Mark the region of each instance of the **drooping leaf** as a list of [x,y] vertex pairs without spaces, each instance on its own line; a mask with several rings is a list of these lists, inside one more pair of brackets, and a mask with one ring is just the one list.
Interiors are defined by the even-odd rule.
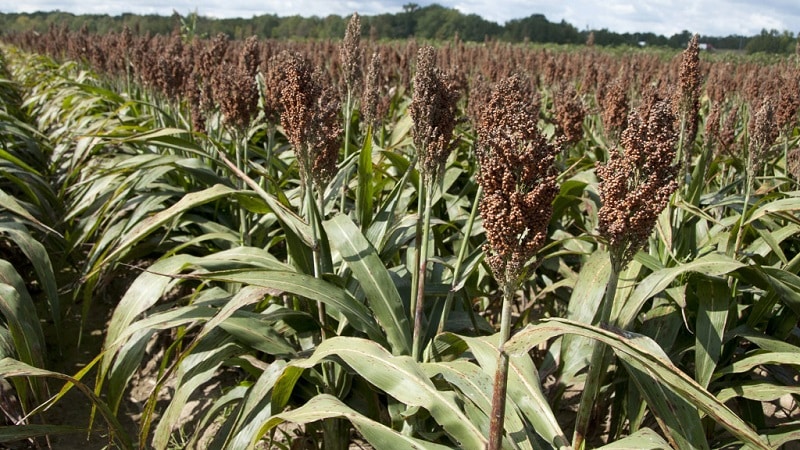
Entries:
[[696,272],[711,276],[717,276],[731,272],[743,267],[744,264],[723,254],[711,253],[684,264],[659,270],[651,274],[639,283],[629,299],[622,308],[618,322],[621,328],[628,329],[647,300],[665,289],[679,276],[688,272]]
[[[530,325],[513,337],[506,346],[509,352],[520,353],[526,352],[532,347],[551,338],[568,333],[576,334],[598,340],[611,347],[623,361],[649,373],[662,385],[684,399],[698,411],[702,411],[743,442],[764,449],[769,448],[757,434],[739,417],[701,386],[671,363],[668,359],[663,356],[663,352],[654,353],[653,348],[660,348],[647,337],[624,331],[618,333],[564,319],[551,319],[537,324]],[[644,347],[640,343],[649,341],[651,345]]]
[[7,377],[18,377],[53,378],[65,381],[70,384],[76,387],[84,394],[101,413],[109,425],[114,431],[113,435],[118,444],[127,449],[133,448],[130,438],[125,430],[103,400],[94,394],[90,388],[77,379],[67,375],[38,368],[29,365],[11,358],[5,358],[0,361],[0,375]]
[[373,341],[347,337],[334,337],[321,343],[311,357],[306,360],[294,362],[290,365],[299,368],[308,368],[314,366],[323,360],[334,358],[342,361],[361,377],[382,391],[408,406],[425,408],[457,445],[466,448],[483,448],[487,443],[486,438],[465,415],[453,393],[438,390],[426,375],[418,363],[408,356],[394,356]]
[[391,277],[374,249],[364,237],[358,227],[345,215],[339,215],[323,224],[329,235],[332,245],[338,250],[358,281],[366,296],[370,309],[374,312],[375,318],[383,327],[394,354],[410,354],[411,348],[411,330],[402,300]]
[[[451,448],[411,437],[387,427],[364,416],[353,410],[331,395],[321,394],[309,400],[306,404],[299,408],[273,416],[261,428],[255,438],[259,439],[268,432],[284,422],[291,422],[299,424],[305,424],[331,418],[340,417],[349,420],[364,438],[376,449],[417,450],[443,450]],[[255,440],[251,443],[250,448],[254,448]]]

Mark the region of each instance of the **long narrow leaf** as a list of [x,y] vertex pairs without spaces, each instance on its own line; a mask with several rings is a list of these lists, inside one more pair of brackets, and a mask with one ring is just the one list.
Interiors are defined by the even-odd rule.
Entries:
[[323,224],[334,247],[338,250],[358,281],[365,294],[376,319],[384,329],[394,354],[409,354],[411,349],[411,330],[407,315],[404,310],[403,302],[390,275],[374,249],[363,235],[357,226],[345,215],[339,215]]
[[5,358],[0,361],[0,374],[5,377],[34,377],[38,378],[42,377],[59,379],[67,382],[78,388],[93,404],[97,408],[114,431],[114,435],[120,445],[124,448],[129,449],[133,448],[130,438],[125,430],[103,400],[94,394],[90,388],[75,378],[67,375],[38,368],[29,365],[11,358]]
[[[347,406],[335,397],[326,394],[322,394],[313,398],[300,408],[274,416],[262,426],[256,438],[258,439],[272,429],[284,422],[291,422],[299,424],[306,424],[330,418],[347,418],[364,438],[376,449],[411,450],[444,450],[450,447],[432,443],[411,437],[393,430],[358,413]],[[250,448],[254,447],[256,442],[251,442]]]
[[428,378],[418,363],[408,356],[393,356],[375,342],[356,338],[342,337],[335,337],[321,343],[312,356],[306,360],[292,363],[294,367],[309,368],[314,366],[324,359],[339,359],[367,381],[405,405],[425,408],[454,440],[456,444],[464,448],[483,448],[487,443],[486,437],[469,420],[461,410],[454,394],[438,390]]
[[684,398],[697,409],[705,413],[743,442],[753,445],[757,448],[768,449],[769,447],[745,422],[696,382],[677,368],[663,355],[653,354],[652,347],[658,347],[654,342],[650,348],[643,348],[639,342],[650,341],[649,338],[629,332],[616,333],[588,325],[561,319],[551,319],[527,327],[511,339],[506,348],[511,352],[522,353],[548,339],[569,333],[576,334],[598,340],[610,346],[620,358],[631,364],[650,371],[665,386]]

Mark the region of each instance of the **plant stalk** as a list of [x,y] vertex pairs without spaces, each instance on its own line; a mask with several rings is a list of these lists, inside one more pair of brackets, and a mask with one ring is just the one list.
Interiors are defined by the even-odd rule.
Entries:
[[[605,374],[608,367],[608,347],[599,341],[594,344],[583,392],[577,413],[576,422],[573,438],[573,449],[578,450],[583,448],[588,426],[598,395]],[[615,297],[621,270],[613,266],[606,289],[605,297],[603,301],[599,326],[610,324]]]
[[433,191],[433,182],[422,182],[424,201],[423,215],[421,225],[422,230],[422,235],[420,244],[416,250],[415,260],[418,260],[418,264],[414,268],[418,270],[416,290],[416,295],[411,298],[417,299],[414,303],[414,327],[413,334],[412,355],[416,361],[421,361],[421,355],[422,339],[425,334],[422,330],[422,324],[424,307],[425,289],[425,284],[427,268],[427,258],[429,246],[431,215]]
[[500,450],[503,436],[509,363],[509,358],[504,348],[505,344],[510,339],[511,321],[511,310],[514,293],[516,289],[516,280],[510,280],[508,274],[504,283],[500,330],[498,340],[498,348],[499,352],[493,390],[489,437],[488,450]]

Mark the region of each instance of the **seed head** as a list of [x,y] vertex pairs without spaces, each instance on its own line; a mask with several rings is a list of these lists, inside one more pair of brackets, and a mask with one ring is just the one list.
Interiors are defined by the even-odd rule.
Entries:
[[388,108],[388,104],[381,99],[381,73],[380,68],[382,61],[380,53],[374,52],[371,58],[365,82],[361,104],[361,112],[366,122],[376,127],[382,120]]
[[797,114],[800,109],[800,71],[794,70],[783,75],[783,79],[779,89],[778,105],[775,114],[777,126],[779,130],[784,130],[791,129],[795,124],[797,120]]
[[428,46],[419,48],[412,100],[409,110],[414,123],[413,131],[416,148],[418,152],[421,173],[425,179],[430,180],[436,179],[444,169],[444,165],[452,148],[451,140],[456,121],[457,102],[459,98],[459,92],[455,89],[452,79],[435,66],[435,52],[433,47]]
[[598,213],[600,235],[605,238],[610,250],[612,266],[620,272],[646,243],[658,216],[667,204],[671,195],[677,188],[677,167],[672,164],[675,158],[677,138],[674,128],[675,116],[668,102],[653,96],[650,102],[631,113],[628,119],[628,128],[623,132],[621,140],[623,152],[612,151],[606,164],[597,166],[597,174],[600,180],[600,193],[602,205]]
[[679,75],[679,88],[675,95],[674,100],[678,116],[684,122],[685,132],[683,148],[684,164],[689,162],[691,155],[690,149],[698,131],[699,121],[699,103],[701,78],[698,39],[698,35],[694,34],[682,55],[682,60]]
[[626,120],[628,113],[628,81],[626,77],[622,76],[605,86],[602,93],[600,94],[599,103],[602,109],[602,120],[607,133],[613,133],[618,132],[624,129],[626,125]]
[[212,84],[212,91],[214,99],[223,116],[224,123],[240,129],[245,129],[249,124],[258,106],[258,93],[254,77],[242,66],[236,66],[223,70],[216,71]]
[[348,89],[356,89],[360,83],[362,74],[361,67],[362,51],[360,47],[361,24],[359,15],[354,12],[349,21],[346,30],[344,39],[340,47],[340,58],[344,74],[344,79]]
[[552,203],[558,191],[553,163],[559,149],[549,144],[537,128],[538,110],[532,106],[530,84],[517,74],[498,83],[492,92],[477,125],[478,141],[476,152],[480,168],[477,180],[485,190],[479,206],[487,241],[485,246],[486,260],[500,284],[510,280],[517,280],[526,273],[525,265],[545,243],[549,221],[552,214]]
[[281,122],[288,139],[295,151],[299,166],[301,178],[305,182],[309,176],[318,189],[324,187],[336,171],[342,129],[338,119],[339,103],[331,91],[323,88],[320,72],[315,72],[312,63],[301,55],[283,52],[280,56],[280,95],[282,107]]
[[586,113],[586,109],[580,97],[571,84],[567,84],[561,89],[556,92],[554,100],[555,114],[556,122],[566,142],[571,143],[575,143],[579,141],[583,138],[583,123]]
[[775,142],[778,136],[779,132],[775,119],[775,109],[771,98],[765,98],[756,113],[752,116],[748,127],[750,136],[748,157],[749,169],[748,174],[756,174],[760,172],[767,161],[774,156]]

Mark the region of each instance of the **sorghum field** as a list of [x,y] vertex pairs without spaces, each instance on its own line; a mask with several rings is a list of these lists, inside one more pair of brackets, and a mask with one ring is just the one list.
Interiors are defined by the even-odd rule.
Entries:
[[0,50],[0,402],[6,426],[0,427],[3,448],[416,449],[544,449],[789,448],[800,439],[800,188],[800,56],[768,58],[699,53],[696,37],[681,52],[521,45],[366,41],[356,14],[340,42],[200,39],[188,33],[139,37],[127,30],[102,36],[56,28],[44,34],[4,35]]

